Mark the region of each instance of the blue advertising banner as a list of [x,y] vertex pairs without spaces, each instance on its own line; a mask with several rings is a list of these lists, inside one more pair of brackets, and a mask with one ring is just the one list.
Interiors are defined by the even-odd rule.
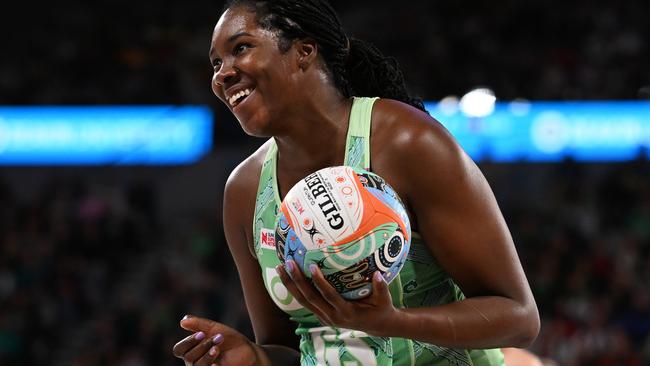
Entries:
[[[191,164],[212,150],[213,118],[210,108],[201,106],[131,106],[35,107],[0,107],[0,165],[142,165]],[[614,162],[650,157],[650,102],[640,101],[540,102],[497,102],[492,111],[484,117],[467,116],[456,104],[427,102],[426,106],[430,113],[445,126],[474,160],[500,162],[557,162],[568,158],[582,162]]]
[[650,101],[590,101],[588,102],[526,102],[496,103],[493,113],[483,117],[468,117],[459,109],[448,103],[426,103],[427,110],[446,127],[470,156],[476,161],[513,162],[556,162],[567,158],[583,162],[599,162],[626,161],[641,157],[648,158],[648,148],[650,144]]
[[198,106],[112,106],[54,107],[0,107],[0,165],[147,165],[188,164],[198,160],[212,148],[212,113],[209,108]]

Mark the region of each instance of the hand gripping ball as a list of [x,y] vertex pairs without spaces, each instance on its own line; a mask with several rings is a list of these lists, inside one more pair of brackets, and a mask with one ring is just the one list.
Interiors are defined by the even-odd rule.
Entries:
[[346,299],[358,299],[368,296],[372,290],[371,280],[374,273],[379,270],[388,284],[394,279],[403,266],[409,250],[411,238],[411,228],[405,208],[394,190],[378,175],[361,169],[344,166],[336,166],[322,169],[302,179],[288,192],[281,205],[275,233],[277,255],[282,263],[292,258],[307,277],[311,277],[310,264],[316,264],[330,284]]

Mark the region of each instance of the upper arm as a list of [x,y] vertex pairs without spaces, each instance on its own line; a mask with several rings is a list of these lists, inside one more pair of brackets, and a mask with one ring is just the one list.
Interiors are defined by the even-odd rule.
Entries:
[[294,332],[295,324],[289,320],[288,315],[279,309],[271,299],[266,289],[259,264],[249,249],[252,245],[252,219],[254,208],[257,184],[259,177],[259,169],[250,169],[245,162],[233,171],[226,184],[224,195],[224,230],[226,239],[238,271],[247,308],[255,335],[256,343],[284,345],[298,350],[298,339]]
[[404,107],[398,107],[397,114],[403,127],[394,139],[391,150],[398,176],[416,220],[419,232],[438,261],[468,296],[494,295],[508,297],[525,305],[534,305],[534,301],[514,246],[510,233],[490,187],[480,170],[443,127],[429,116]]

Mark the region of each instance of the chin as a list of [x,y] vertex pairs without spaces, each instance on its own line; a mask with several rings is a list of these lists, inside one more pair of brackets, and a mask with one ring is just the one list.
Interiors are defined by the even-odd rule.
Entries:
[[252,118],[243,118],[236,116],[239,123],[242,129],[247,135],[255,137],[268,137],[272,136],[269,126],[268,119],[264,118],[265,119],[259,118],[256,115]]

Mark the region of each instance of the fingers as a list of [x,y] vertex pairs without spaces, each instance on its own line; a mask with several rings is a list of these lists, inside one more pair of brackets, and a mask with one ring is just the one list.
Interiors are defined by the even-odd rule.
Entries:
[[383,296],[389,294],[389,287],[380,271],[376,271],[373,275],[373,292]]
[[313,312],[318,318],[325,320],[329,319],[328,314],[332,314],[334,309],[323,297],[309,282],[293,260],[287,261],[287,268],[291,271],[290,276],[285,270],[284,266],[280,265],[275,268],[283,283],[301,305]]
[[218,345],[223,342],[223,335],[219,334],[213,337],[206,337],[205,333],[199,332],[185,338],[176,344],[173,348],[173,355],[182,359],[187,363],[198,366],[209,366],[216,362],[216,360],[219,356],[220,352]]
[[183,355],[193,348],[203,340],[205,340],[206,336],[204,332],[199,332],[186,337],[173,346],[173,355],[179,358],[183,358]]
[[214,337],[207,339],[203,342],[186,353],[183,359],[187,362],[192,362],[193,365],[198,366],[209,366],[215,363],[221,352],[219,345],[223,342],[223,336],[219,334]]
[[389,287],[380,271],[376,271],[373,275],[372,285],[373,289],[373,293],[371,294],[371,298],[377,299],[381,302],[388,302],[392,303],[392,299],[390,293]]
[[311,263],[310,270],[314,286],[321,294],[324,299],[334,308],[340,308],[345,305],[345,301],[343,298],[329,282],[327,281],[317,265]]
[[220,348],[216,346],[212,346],[206,354],[199,359],[197,363],[193,364],[196,366],[209,366],[216,365],[217,363],[217,358],[221,355]]

